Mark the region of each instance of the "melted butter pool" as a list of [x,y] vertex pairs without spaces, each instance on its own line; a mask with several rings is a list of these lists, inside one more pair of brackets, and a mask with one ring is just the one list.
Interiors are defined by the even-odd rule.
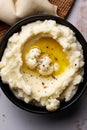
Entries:
[[34,40],[34,42],[27,41],[26,45],[24,47],[22,55],[23,62],[23,66],[22,67],[23,71],[29,72],[30,74],[34,74],[39,75],[38,71],[37,70],[33,70],[29,69],[30,68],[26,65],[25,58],[26,54],[30,51],[30,49],[37,47],[39,49],[40,49],[43,55],[48,55],[51,59],[53,64],[54,63],[58,63],[59,67],[58,71],[54,72],[53,75],[55,76],[63,73],[69,66],[69,61],[65,52],[64,52],[62,47],[57,41],[50,37],[41,37],[40,39],[36,40]]

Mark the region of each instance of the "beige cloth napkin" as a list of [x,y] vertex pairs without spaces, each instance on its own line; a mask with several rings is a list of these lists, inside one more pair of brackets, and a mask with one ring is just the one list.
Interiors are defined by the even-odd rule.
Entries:
[[57,6],[50,3],[49,0],[0,0],[0,20],[1,20],[10,25],[11,25],[17,21],[18,20],[30,15],[35,14],[43,13],[43,14],[45,13],[57,15]]

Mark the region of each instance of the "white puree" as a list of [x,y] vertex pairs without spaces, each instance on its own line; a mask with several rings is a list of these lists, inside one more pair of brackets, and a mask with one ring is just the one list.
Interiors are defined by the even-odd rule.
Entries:
[[[77,40],[73,31],[69,28],[59,24],[52,20],[46,20],[44,21],[37,21],[23,26],[20,33],[16,33],[14,34],[9,38],[7,47],[4,52],[3,56],[0,63],[0,75],[3,82],[9,84],[10,87],[15,95],[26,103],[33,102],[44,107],[49,111],[54,111],[59,108],[61,100],[69,101],[73,96],[76,92],[78,88],[78,84],[83,80],[84,69],[83,68],[84,63],[83,54],[82,48],[80,44]],[[58,50],[56,43],[53,44],[49,43],[48,47],[53,46],[54,50],[51,56],[50,57],[50,53],[48,54],[52,49],[43,54],[42,50],[43,50],[44,39],[46,38],[50,39],[51,38],[57,42],[59,47],[60,47],[59,51],[56,52],[57,48]],[[43,42],[41,46],[38,42],[34,47],[34,42],[38,41],[41,37],[43,37],[41,42]],[[31,45],[30,50],[26,50],[27,42],[29,47],[29,45]],[[55,54],[57,57],[55,61],[54,63],[53,58]],[[64,61],[60,60],[63,56],[64,55],[65,56]],[[60,67],[67,66],[65,70],[64,70]],[[59,58],[57,53],[61,54],[61,57],[59,54]],[[62,54],[60,50],[60,49],[62,48]],[[57,59],[58,61],[57,63],[56,61]],[[38,45],[40,46],[35,46]]]

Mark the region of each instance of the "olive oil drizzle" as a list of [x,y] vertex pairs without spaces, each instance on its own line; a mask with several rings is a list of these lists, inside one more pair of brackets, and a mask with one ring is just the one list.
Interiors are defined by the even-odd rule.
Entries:
[[24,46],[22,54],[23,63],[22,67],[23,71],[28,72],[26,73],[34,74],[39,76],[38,71],[36,70],[30,70],[28,66],[26,65],[25,58],[26,54],[33,48],[37,48],[41,50],[42,54],[43,55],[47,55],[52,59],[52,63],[58,63],[59,67],[58,71],[54,72],[53,75],[54,76],[60,75],[61,74],[66,71],[69,66],[69,61],[67,55],[63,50],[63,48],[57,41],[50,37],[42,37],[36,40],[33,41],[35,42],[27,41],[27,44]]

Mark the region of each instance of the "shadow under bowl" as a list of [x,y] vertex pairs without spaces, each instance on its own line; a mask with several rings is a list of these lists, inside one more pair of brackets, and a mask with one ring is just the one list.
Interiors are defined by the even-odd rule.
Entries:
[[[59,24],[64,25],[72,29],[75,33],[75,35],[77,39],[80,43],[82,46],[84,58],[85,63],[84,67],[84,71],[83,82],[80,83],[78,87],[78,89],[76,93],[73,97],[69,102],[64,102],[64,100],[61,104],[59,109],[54,112],[60,112],[58,111],[64,110],[76,102],[83,93],[85,91],[87,84],[87,56],[87,44],[84,38],[80,32],[70,23],[63,19],[62,18],[51,15],[33,15],[35,16],[30,16],[21,20],[12,26],[7,32],[3,38],[0,44],[0,61],[2,57],[4,51],[7,46],[8,39],[15,33],[21,31],[21,26],[25,25],[29,23],[35,22],[35,21],[39,20],[43,21],[47,19],[48,20],[54,20]],[[41,113],[45,114],[46,113],[52,113],[48,111],[44,108],[35,106],[31,104],[28,104],[23,101],[19,99],[14,95],[10,89],[8,84],[4,84],[1,79],[1,76],[0,79],[0,86],[3,91],[5,94],[14,104],[23,109],[30,112]]]

